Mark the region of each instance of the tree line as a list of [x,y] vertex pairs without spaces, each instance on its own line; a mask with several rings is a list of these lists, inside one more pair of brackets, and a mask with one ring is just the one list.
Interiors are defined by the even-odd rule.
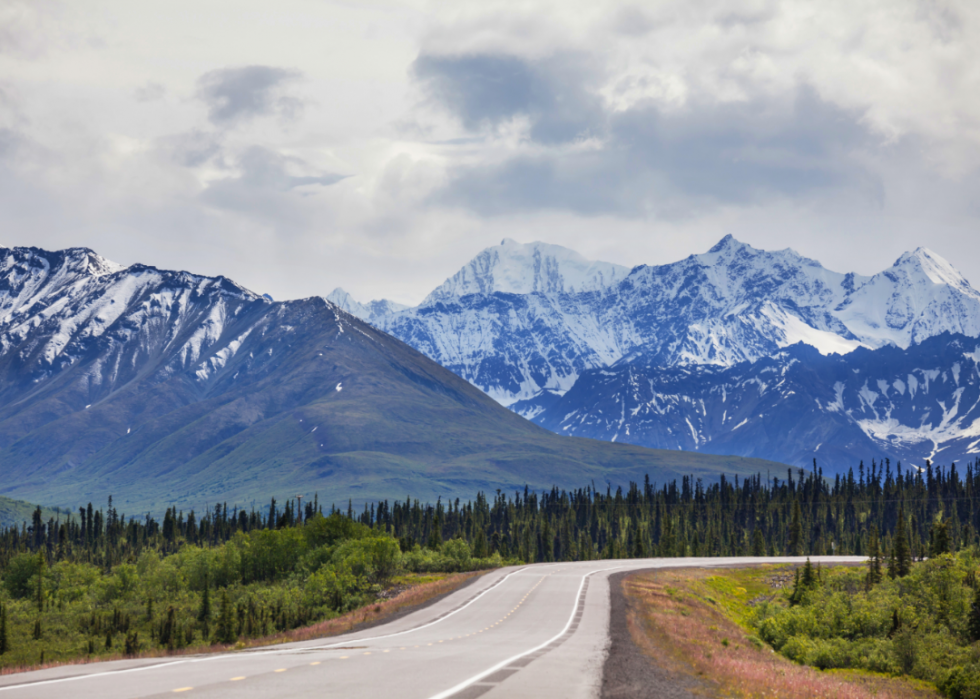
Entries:
[[[903,561],[959,550],[976,542],[980,515],[974,501],[980,485],[980,464],[971,461],[963,471],[955,465],[904,469],[885,458],[827,479],[816,463],[811,471],[789,469],[785,478],[760,474],[742,479],[723,476],[714,483],[691,477],[659,485],[649,481],[604,491],[592,484],[575,490],[479,494],[471,501],[450,500],[425,503],[411,499],[367,503],[362,510],[331,506],[328,512],[397,538],[403,553],[417,545],[434,550],[444,541],[462,539],[479,559],[493,554],[526,562],[662,556],[868,555],[887,566],[897,553]],[[149,514],[129,518],[115,510],[110,496],[106,510],[83,506],[74,517],[43,519],[39,507],[30,522],[0,530],[0,569],[19,552],[40,552],[49,564],[61,561],[83,562],[108,570],[120,562],[135,562],[146,549],[169,555],[184,546],[215,547],[241,533],[291,528],[325,511],[318,498],[305,504],[293,499],[257,510],[217,505],[201,514],[168,508],[161,522]]]

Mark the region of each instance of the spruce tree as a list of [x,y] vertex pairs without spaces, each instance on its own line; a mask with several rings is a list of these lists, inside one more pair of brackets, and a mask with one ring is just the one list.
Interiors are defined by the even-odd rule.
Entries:
[[898,520],[895,533],[890,561],[889,574],[890,578],[904,577],[911,572],[912,556],[906,525],[904,507],[904,502],[900,507]]
[[7,609],[5,605],[0,604],[0,656],[10,650],[7,623]]
[[801,556],[803,553],[803,536],[802,515],[800,505],[798,499],[794,499],[792,514],[792,518],[789,535],[789,555],[794,556]]
[[934,558],[945,553],[950,553],[950,544],[948,526],[946,521],[942,521],[933,524],[930,533],[930,548],[929,555]]
[[751,555],[755,557],[761,557],[766,555],[765,544],[764,538],[760,527],[756,525],[752,536]]
[[45,562],[43,553],[39,551],[38,554],[37,582],[36,591],[36,604],[39,613],[43,611],[43,584],[44,566]]
[[872,524],[869,534],[868,550],[867,554],[869,558],[868,562],[869,570],[867,579],[869,588],[880,583],[882,579],[881,560],[881,553],[880,544],[877,526]]
[[210,634],[210,623],[212,612],[211,607],[210,594],[209,575],[205,571],[204,582],[204,588],[200,606],[197,617],[198,622],[201,624],[203,631],[203,638],[208,638]]
[[967,621],[967,632],[969,640],[973,642],[980,640],[980,585],[976,586],[973,598]]
[[216,631],[214,640],[219,643],[226,644],[231,644],[237,642],[237,636],[235,628],[235,620],[230,600],[228,595],[227,590],[222,590],[219,607],[219,613]]

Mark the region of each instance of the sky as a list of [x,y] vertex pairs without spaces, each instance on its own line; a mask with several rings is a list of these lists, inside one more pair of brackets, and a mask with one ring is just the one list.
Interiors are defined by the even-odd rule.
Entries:
[[0,5],[0,246],[89,247],[111,260],[227,277],[279,299],[324,295],[340,285],[361,301],[382,297],[413,305],[481,250],[506,238],[562,244],[588,257],[627,265],[668,263],[707,250],[726,234],[763,249],[792,248],[836,271],[874,274],[921,245],[947,258],[977,287],[980,277],[980,3],[907,0],[794,2],[684,0],[634,3],[559,1],[342,2],[306,1],[4,0]]

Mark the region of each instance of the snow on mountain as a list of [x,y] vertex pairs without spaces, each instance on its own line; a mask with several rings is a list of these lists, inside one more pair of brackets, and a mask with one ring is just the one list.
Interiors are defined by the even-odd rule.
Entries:
[[243,329],[229,330],[229,325],[242,323],[250,309],[267,307],[270,302],[223,277],[211,278],[180,272],[161,271],[141,264],[124,268],[82,248],[51,252],[31,248],[0,249],[0,368],[8,377],[3,389],[14,389],[26,379],[37,383],[87,358],[93,358],[84,378],[87,400],[96,400],[145,370],[148,360],[167,358],[160,370],[164,376],[187,369],[203,381],[232,356],[241,342]]
[[926,459],[947,463],[974,459],[980,452],[980,340],[970,337],[945,333],[904,349],[890,345],[874,350],[861,349],[846,355],[824,355],[805,345],[794,345],[765,358],[728,367],[706,365],[669,367],[638,361],[584,372],[573,388],[534,418],[535,422],[558,433],[654,447],[766,458],[807,467],[815,457],[828,473],[845,471],[862,459],[887,458],[923,466]]
[[509,241],[483,251],[415,308],[393,311],[363,309],[334,292],[330,299],[409,344],[527,417],[535,416],[574,385],[582,371],[639,360],[660,366],[713,365],[725,367],[767,356],[802,341],[826,355],[891,344],[903,347],[944,332],[980,335],[980,296],[942,257],[923,249],[904,255],[892,267],[872,277],[834,272],[790,249],[766,252],[740,242],[728,235],[708,251],[671,264],[625,268],[587,260],[560,246]]
[[449,301],[473,294],[505,293],[510,294],[565,294],[600,291],[612,287],[630,273],[628,268],[610,263],[590,261],[575,252],[564,247],[537,242],[522,244],[510,239],[504,239],[500,245],[485,249],[453,276],[438,287],[423,301],[423,305]]
[[409,308],[408,306],[385,299],[379,300],[373,300],[365,304],[358,303],[348,292],[338,286],[325,298],[343,310],[366,322],[373,322],[374,319],[383,317]]
[[833,313],[846,327],[866,345],[876,347],[890,343],[904,348],[945,331],[974,336],[980,334],[980,294],[944,259],[928,249],[920,248],[901,256],[892,267],[876,275],[849,295]]

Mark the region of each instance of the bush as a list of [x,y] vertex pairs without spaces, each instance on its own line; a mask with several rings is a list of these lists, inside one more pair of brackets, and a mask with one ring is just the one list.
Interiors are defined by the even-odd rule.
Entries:
[[971,664],[954,668],[947,676],[938,683],[938,687],[943,694],[953,699],[980,699],[980,666],[976,662]]
[[12,558],[4,571],[3,582],[11,597],[18,598],[27,598],[36,592],[36,577],[40,568],[40,560],[37,554],[21,553]]

